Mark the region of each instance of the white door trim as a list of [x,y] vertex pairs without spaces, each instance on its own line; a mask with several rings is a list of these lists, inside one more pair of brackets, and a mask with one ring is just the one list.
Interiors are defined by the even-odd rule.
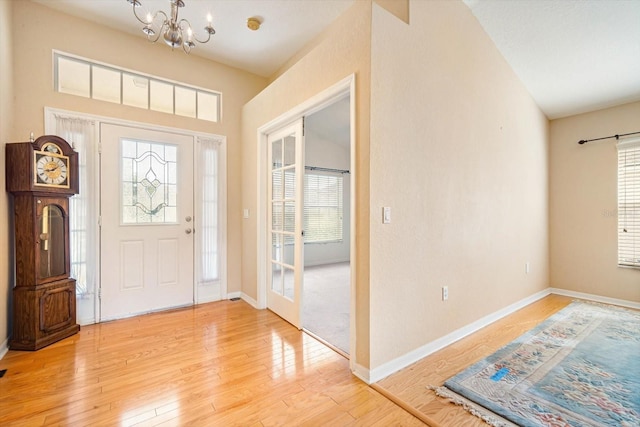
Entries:
[[350,220],[350,267],[351,271],[350,278],[351,297],[350,306],[350,366],[353,371],[356,366],[356,279],[357,275],[355,259],[356,251],[356,229],[357,207],[355,202],[357,177],[356,168],[356,138],[355,127],[356,121],[355,74],[351,74],[345,78],[271,121],[257,128],[257,204],[258,208],[257,225],[257,298],[256,307],[262,309],[267,308],[267,275],[268,271],[267,252],[267,199],[268,167],[267,138],[268,134],[298,119],[322,109],[348,94],[350,98],[350,146],[351,196],[350,207],[351,211]]
[[[75,111],[59,109],[45,106],[44,113],[45,134],[53,133],[56,115],[95,121],[98,131],[101,124],[111,124],[145,129],[190,136],[194,137],[194,140],[203,139],[212,139],[220,142],[220,177],[224,180],[220,186],[220,200],[226,208],[221,210],[220,217],[221,247],[225,249],[221,251],[220,264],[220,276],[222,299],[228,298],[227,270],[227,174],[227,136],[172,127],[91,114]],[[93,319],[83,319],[83,324],[87,324],[99,322],[100,316],[100,302],[97,296],[101,285],[99,275],[96,279],[96,285],[93,303]],[[213,298],[194,283],[194,290],[195,304],[210,302]],[[96,239],[98,259],[95,267],[100,270],[99,239]],[[96,131],[96,145],[100,140],[100,134]],[[99,178],[100,171],[98,167],[95,176]],[[99,156],[98,149],[95,154]],[[196,148],[194,155],[198,152]]]

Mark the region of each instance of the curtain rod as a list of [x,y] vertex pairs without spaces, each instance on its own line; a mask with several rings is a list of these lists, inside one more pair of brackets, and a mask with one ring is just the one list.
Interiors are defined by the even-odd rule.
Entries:
[[330,172],[344,174],[350,174],[350,170],[343,170],[327,168],[320,167],[306,166],[305,165],[305,169],[308,170],[324,172]]
[[640,134],[640,132],[631,132],[633,133],[619,134],[618,136],[618,134],[610,136],[592,139],[586,140],[582,140],[578,141],[578,144],[582,145],[588,142],[601,140],[614,138],[617,140],[621,137],[627,136],[630,135]]

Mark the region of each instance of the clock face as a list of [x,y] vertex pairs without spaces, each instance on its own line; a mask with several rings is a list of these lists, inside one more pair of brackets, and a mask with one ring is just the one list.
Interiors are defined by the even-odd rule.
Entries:
[[51,152],[36,152],[35,184],[38,185],[62,187],[69,187],[68,174],[68,157],[49,154]]

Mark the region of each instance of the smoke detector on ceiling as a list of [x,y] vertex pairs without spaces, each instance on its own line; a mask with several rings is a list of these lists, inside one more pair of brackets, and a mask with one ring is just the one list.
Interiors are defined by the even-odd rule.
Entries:
[[250,30],[255,31],[257,31],[260,27],[261,23],[260,19],[259,19],[255,17],[251,17],[247,19],[247,26]]

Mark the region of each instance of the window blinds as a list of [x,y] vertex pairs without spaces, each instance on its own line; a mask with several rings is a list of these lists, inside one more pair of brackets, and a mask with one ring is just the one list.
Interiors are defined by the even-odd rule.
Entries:
[[339,175],[328,175],[305,173],[304,203],[304,227],[305,233],[304,237],[305,243],[332,242],[342,241],[343,237],[343,177]]
[[640,137],[619,142],[618,147],[618,265],[628,267],[640,268]]
[[[304,198],[303,219],[304,243],[316,243],[339,242],[343,240],[343,175],[320,174],[306,172],[304,178]],[[277,229],[284,224],[284,230],[290,232],[295,231],[295,209],[293,200],[295,196],[295,170],[284,170],[284,203],[274,203],[272,210],[274,228]],[[281,197],[283,176],[281,172],[272,173],[272,199],[277,200]]]

